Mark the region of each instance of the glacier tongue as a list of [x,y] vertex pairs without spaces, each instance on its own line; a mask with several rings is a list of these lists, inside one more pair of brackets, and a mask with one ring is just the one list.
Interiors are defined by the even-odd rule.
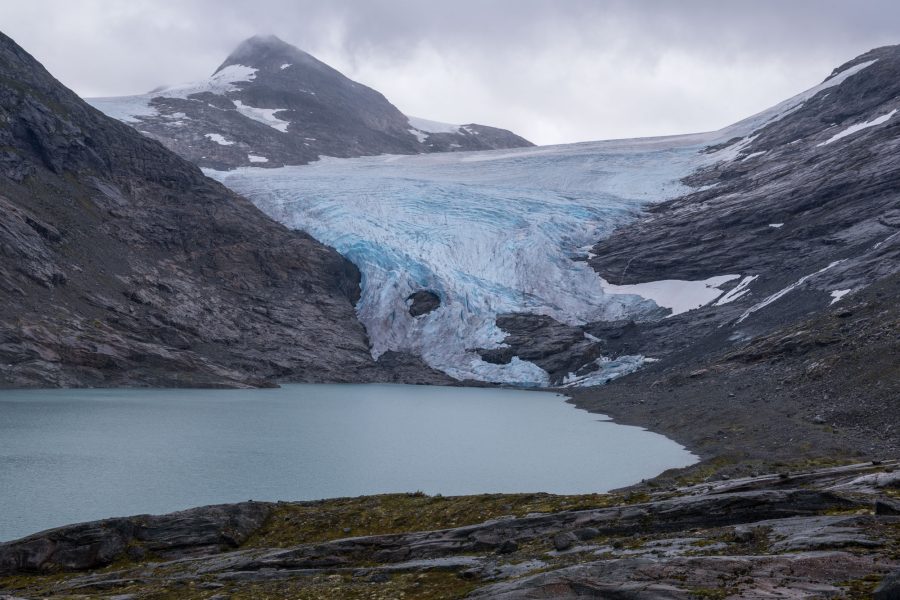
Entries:
[[[307,166],[264,169],[245,168],[227,172],[208,172],[289,227],[305,230],[322,242],[331,245],[358,265],[363,275],[362,297],[356,310],[369,332],[375,357],[389,350],[411,351],[454,377],[546,386],[548,374],[534,364],[516,359],[506,366],[486,363],[472,349],[499,347],[505,335],[495,324],[495,316],[507,312],[541,313],[570,324],[638,316],[657,307],[652,301],[633,294],[605,292],[603,280],[579,258],[580,250],[609,234],[614,227],[634,217],[644,204],[672,198],[688,190],[678,180],[712,157],[698,152],[715,134],[601,142],[517,150],[323,160]],[[420,289],[433,290],[441,299],[441,307],[417,318],[409,315],[406,297]],[[621,372],[621,361],[609,365]],[[639,356],[626,364],[640,365]]]

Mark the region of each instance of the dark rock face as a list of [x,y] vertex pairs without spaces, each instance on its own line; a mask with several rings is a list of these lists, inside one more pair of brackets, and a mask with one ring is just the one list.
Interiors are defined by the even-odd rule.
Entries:
[[[686,178],[700,191],[650,207],[644,217],[622,227],[594,246],[590,265],[610,283],[625,284],[671,279],[697,280],[724,274],[740,274],[747,281],[732,301],[659,320],[647,320],[611,339],[606,324],[593,324],[585,329],[621,352],[672,360],[672,364],[735,350],[751,339],[794,325],[831,305],[833,292],[852,293],[900,271],[900,164],[896,159],[900,144],[900,119],[891,112],[900,107],[900,46],[876,49],[838,68],[834,74],[874,61],[836,85],[826,89],[744,137],[739,137],[706,151],[730,149],[734,154]],[[864,123],[877,123],[836,139],[837,134]],[[741,279],[729,283],[729,291],[743,283]]]
[[621,228],[593,248],[597,256],[589,263],[612,283],[631,283],[668,278],[699,279],[728,272],[759,276],[741,302],[756,300],[840,259],[846,261],[826,277],[829,284],[855,287],[900,269],[900,240],[890,237],[900,231],[900,164],[895,159],[900,143],[900,120],[895,118],[830,143],[829,139],[846,128],[884,116],[900,106],[900,45],[872,51],[837,69],[839,73],[861,62],[876,61],[839,84],[818,93],[797,109],[736,142],[741,144],[737,159],[724,161],[690,176],[690,183],[710,188],[651,207],[646,218]]
[[138,559],[150,553],[173,558],[220,551],[221,546],[236,548],[261,526],[272,510],[272,504],[248,502],[239,504],[203,507],[161,516],[142,515],[134,517],[110,519],[54,529],[18,541],[12,544],[0,544],[0,576],[19,573],[91,569],[105,566],[128,555]]
[[400,154],[505,148],[532,146],[530,142],[508,131],[476,124],[461,126],[451,133],[432,133],[416,130],[405,116],[380,93],[350,79],[308,54],[272,36],[256,36],[241,43],[215,72],[211,79],[188,88],[169,88],[130,98],[106,98],[89,100],[93,105],[114,117],[125,118],[120,109],[123,101],[143,106],[142,113],[126,119],[133,126],[199,166],[222,170],[251,165],[269,167],[306,164],[321,156],[352,157],[387,153]]
[[874,600],[900,600],[900,570],[898,570],[886,576],[876,589],[873,595]]
[[354,306],[359,294],[359,272],[350,262],[303,233],[292,232],[267,218],[245,199],[202,175],[199,169],[129,127],[102,115],[60,84],[10,39],[0,34],[0,304],[0,387],[110,386],[123,385],[231,386],[268,385],[272,381],[377,381],[394,379],[371,359],[365,330],[356,319]]
[[429,313],[440,307],[441,303],[440,297],[435,293],[429,290],[420,290],[415,292],[407,297],[407,302],[409,306],[408,311],[411,316],[416,317]]
[[548,316],[523,313],[512,313],[498,316],[496,322],[498,327],[508,334],[504,341],[507,347],[494,349],[482,349],[478,351],[483,360],[496,364],[508,364],[514,356],[536,364],[549,373],[551,384],[560,384],[568,374],[584,375],[598,368],[594,361],[602,355],[602,345],[596,341],[587,338],[582,327],[572,326],[561,323]]
[[[619,423],[649,427],[694,450],[703,458],[727,456],[728,460],[763,461],[809,459],[832,459],[836,456],[866,456],[874,459],[900,455],[900,429],[896,425],[897,400],[900,396],[900,302],[900,274],[893,274],[857,292],[825,310],[747,341],[728,340],[733,333],[725,327],[699,327],[676,321],[687,314],[663,320],[659,328],[643,330],[650,343],[667,358],[602,387],[570,391],[579,407],[609,415]],[[697,335],[678,347],[676,331],[695,331]],[[732,474],[750,474],[754,467],[741,467]]]

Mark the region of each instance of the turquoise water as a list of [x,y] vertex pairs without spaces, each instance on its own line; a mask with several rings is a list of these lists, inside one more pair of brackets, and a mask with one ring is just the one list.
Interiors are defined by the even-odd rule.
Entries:
[[557,394],[513,390],[389,385],[291,385],[275,390],[51,390],[0,391],[0,540],[14,539],[47,528],[86,520],[143,513],[163,513],[199,505],[249,500],[297,500],[419,490],[447,495],[505,492],[585,493],[603,491],[634,483],[669,468],[692,464],[696,457],[663,436],[606,421],[603,416],[576,409]]

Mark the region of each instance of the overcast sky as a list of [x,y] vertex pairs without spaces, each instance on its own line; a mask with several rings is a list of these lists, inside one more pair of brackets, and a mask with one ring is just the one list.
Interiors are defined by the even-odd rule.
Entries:
[[900,1],[891,0],[383,0],[0,0],[0,29],[20,43],[64,83],[83,96],[127,95],[208,76],[242,38],[270,32],[320,58],[354,79],[379,90],[406,114],[455,123],[475,122],[508,128],[540,144],[714,130],[765,108],[821,81],[838,65],[871,48],[900,42]]

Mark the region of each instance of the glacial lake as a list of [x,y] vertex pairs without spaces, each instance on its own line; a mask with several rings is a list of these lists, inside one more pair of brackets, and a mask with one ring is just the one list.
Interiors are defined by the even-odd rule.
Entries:
[[600,492],[635,483],[670,468],[693,464],[696,457],[668,438],[634,427],[619,425],[568,404],[559,394],[515,390],[391,385],[290,385],[271,390],[0,390],[0,541],[15,539],[50,527],[115,516],[169,512],[200,505],[255,500],[300,500],[420,490],[430,494],[456,495],[501,492],[547,492],[563,494]]

